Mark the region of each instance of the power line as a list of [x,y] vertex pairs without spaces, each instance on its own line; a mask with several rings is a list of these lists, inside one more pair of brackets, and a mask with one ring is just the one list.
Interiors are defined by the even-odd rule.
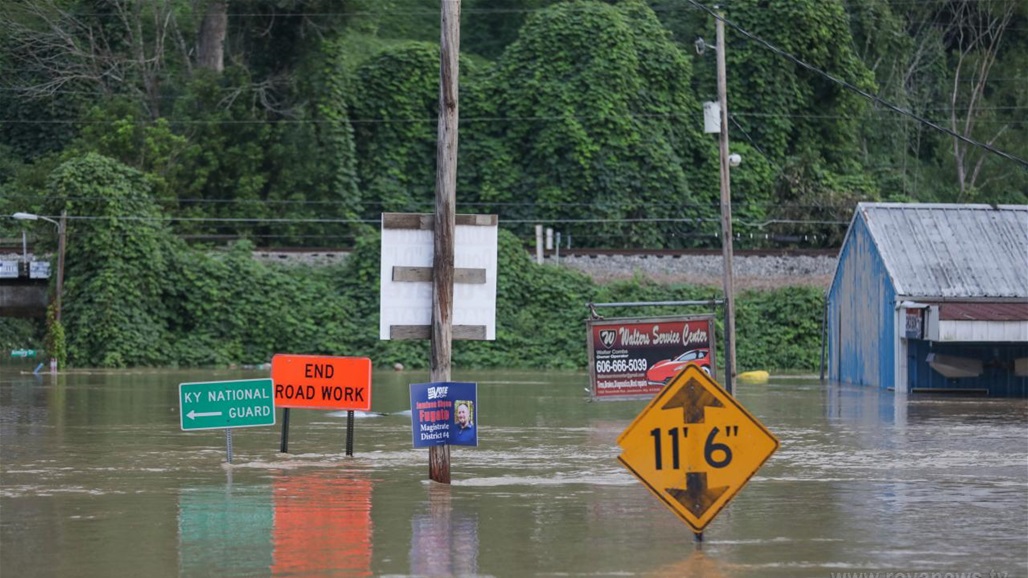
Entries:
[[[206,223],[223,224],[228,223],[251,224],[380,224],[380,219],[333,219],[250,217],[154,217],[123,215],[70,215],[66,218],[71,222],[108,221],[112,219],[144,223]],[[571,225],[622,224],[626,223],[643,224],[672,223],[695,224],[720,222],[720,217],[648,218],[557,218],[505,219],[501,217],[499,222],[505,225],[544,224],[560,224]],[[850,220],[808,219],[768,219],[760,221],[737,220],[738,224],[760,228],[778,224],[805,225],[848,225]]]
[[[438,8],[414,9],[364,9],[355,10],[321,10],[314,12],[271,9],[263,12],[226,11],[226,16],[273,16],[277,18],[302,17],[355,16],[424,16],[428,18],[438,18],[439,12]],[[489,8],[470,5],[461,8],[462,15],[483,14],[517,14],[540,13],[550,9],[553,4],[534,8]],[[904,1],[894,0],[889,3],[889,7],[922,6],[928,4],[944,5],[950,0],[912,0]],[[650,5],[651,10],[657,13],[673,12],[681,10],[681,5]],[[87,12],[75,12],[77,17],[110,17],[111,13]],[[565,5],[563,9],[573,11],[582,11],[594,9],[590,6]],[[244,4],[248,1],[256,3],[264,0],[233,0],[232,5]],[[964,0],[982,3],[1005,2],[1009,0]],[[856,5],[848,2],[842,2],[842,7],[852,7]],[[765,7],[755,6],[754,10],[769,10]]]
[[[279,125],[322,125],[334,123],[339,121],[304,119],[261,119],[239,120],[181,120],[160,117],[172,126],[199,126],[214,125],[218,126]],[[80,125],[104,126],[120,123],[125,119],[100,120],[52,119],[4,119],[3,123],[13,125]],[[738,118],[779,118],[816,120],[843,119],[851,119],[855,117],[845,115],[783,113],[732,112]],[[519,116],[517,117],[464,117],[460,119],[462,125],[472,123],[512,123],[516,122],[566,120],[568,116]],[[348,122],[352,125],[425,124],[427,130],[435,130],[436,119],[432,118],[422,119],[349,119]],[[623,117],[636,119],[679,120],[686,118],[694,118],[693,114],[628,114]],[[1008,119],[981,119],[978,124],[1022,126],[1028,125],[1028,120]],[[895,123],[896,119],[874,116],[859,118],[864,121]],[[931,125],[932,123],[907,112],[904,121]],[[145,119],[137,119],[132,122],[138,126],[151,125],[152,121]],[[572,118],[579,120],[593,119],[597,117],[578,115]],[[1028,107],[1009,107],[1004,110],[1028,110]],[[949,132],[936,126],[934,128]]]
[[720,15],[715,11],[699,3],[695,0],[686,0],[691,4],[703,10],[713,17],[722,21],[750,40],[810,71],[820,75],[829,80],[869,100],[916,121],[971,145],[985,150],[1028,168],[1028,161],[994,147],[988,144],[972,139],[901,108],[894,104],[859,88],[844,80],[838,78],[825,71],[811,65],[765,40],[756,36]]
[[744,128],[736,121],[734,116],[730,113],[727,118],[732,122],[732,124],[740,130],[748,142],[771,164],[778,170],[779,174],[783,171],[783,167],[777,163],[768,155],[765,152],[754,140]]
[[[146,199],[159,205],[180,203],[188,205],[215,204],[243,206],[243,205],[306,206],[320,207],[327,206],[337,206],[361,211],[372,210],[387,204],[387,201],[371,199],[359,202],[355,207],[345,201],[313,199],[227,199],[181,198],[170,200],[156,198],[151,196]],[[701,203],[695,202],[668,202],[647,202],[647,207],[662,210],[669,208],[680,210],[712,210],[720,208],[718,202]],[[538,201],[508,202],[474,201],[458,203],[462,209],[477,207],[517,209],[522,208],[537,208],[541,205]],[[814,209],[851,211],[854,206],[850,203],[821,203],[817,204],[783,203],[776,202],[774,208],[795,210]],[[588,202],[557,202],[544,204],[547,209],[561,209],[596,208],[596,201]],[[79,202],[103,202],[110,199],[101,196],[72,195],[61,197],[61,200]],[[49,197],[40,198],[37,193],[27,194],[13,193],[8,198],[22,198],[36,202],[49,200]],[[419,200],[414,200],[409,206],[413,208],[424,207],[429,214],[435,203],[429,199]],[[763,207],[763,203],[756,203],[743,200],[737,203],[740,209]]]

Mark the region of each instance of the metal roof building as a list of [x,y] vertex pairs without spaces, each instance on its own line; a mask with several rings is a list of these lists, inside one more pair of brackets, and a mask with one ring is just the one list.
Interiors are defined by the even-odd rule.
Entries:
[[856,209],[837,262],[835,274],[826,297],[824,332],[827,376],[834,381],[907,391],[971,392],[1002,396],[1028,397],[1028,206],[876,203],[860,203]]

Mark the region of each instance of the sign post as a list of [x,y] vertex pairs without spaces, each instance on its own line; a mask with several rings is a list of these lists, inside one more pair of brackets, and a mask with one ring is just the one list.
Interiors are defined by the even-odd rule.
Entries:
[[283,453],[287,452],[289,414],[290,408],[329,410],[344,410],[348,411],[346,455],[353,456],[353,427],[354,411],[369,411],[371,407],[371,359],[361,357],[344,357],[276,354],[272,359],[271,366],[275,405],[284,408],[281,447]]
[[272,380],[267,378],[258,379],[212,382],[183,383],[179,385],[180,395],[180,415],[181,427],[183,431],[263,426],[275,424],[274,404],[272,394]]
[[702,531],[779,447],[778,439],[708,375],[696,366],[688,365],[654,398],[616,440],[623,452],[617,459],[658,498],[692,528],[698,539],[702,538]]
[[[434,382],[449,382],[451,377],[452,339],[495,340],[495,310],[497,239],[497,215],[455,215],[454,208],[455,164],[443,162],[444,150],[442,143],[444,118],[452,129],[452,139],[456,136],[456,118],[440,114],[439,170],[437,174],[436,209],[435,214],[382,214],[382,240],[380,312],[380,339],[431,339],[430,379]],[[448,445],[431,446],[429,453],[429,476],[432,481],[450,484],[450,467]],[[444,2],[444,30],[448,21],[455,33],[459,17],[451,19],[446,14],[460,3]],[[440,110],[455,112],[456,102],[450,107],[441,102]],[[452,63],[456,67],[456,55],[451,51]],[[452,142],[455,163],[456,140]]]
[[410,390],[413,444],[415,448],[449,445],[477,446],[477,417],[478,413],[477,392],[477,384],[472,382],[435,382],[431,383],[410,384]]
[[232,445],[231,428],[275,425],[275,414],[272,393],[272,379],[258,379],[212,382],[199,382],[183,383],[179,384],[180,400],[180,427],[184,431],[215,429],[226,429],[226,451],[228,463],[232,463]]
[[591,319],[587,322],[587,338],[590,366],[591,396],[596,400],[618,400],[644,397],[650,399],[687,365],[695,365],[711,376],[717,377],[717,354],[714,336],[714,318],[712,314],[683,316],[640,318]]

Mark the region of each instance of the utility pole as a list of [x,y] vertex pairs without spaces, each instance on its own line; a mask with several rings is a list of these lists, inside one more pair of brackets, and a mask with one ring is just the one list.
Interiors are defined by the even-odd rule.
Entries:
[[717,8],[716,19],[716,36],[717,84],[720,113],[720,131],[719,135],[720,155],[720,187],[723,263],[723,276],[725,307],[726,350],[725,355],[726,372],[725,382],[727,393],[734,396],[736,371],[734,297],[733,264],[733,239],[731,217],[730,173],[728,131],[728,121],[725,43],[723,12]]
[[63,286],[65,263],[65,258],[67,227],[67,210],[62,210],[58,228],[59,237],[58,240],[58,259],[57,270],[55,320],[60,323],[61,320]]
[[[441,0],[440,89],[437,147],[437,165],[434,225],[433,290],[433,311],[430,378],[432,382],[447,382],[451,380],[455,222],[455,200],[458,134],[458,97],[460,0]],[[444,444],[429,447],[429,474],[432,481],[447,484],[451,482],[449,445]]]

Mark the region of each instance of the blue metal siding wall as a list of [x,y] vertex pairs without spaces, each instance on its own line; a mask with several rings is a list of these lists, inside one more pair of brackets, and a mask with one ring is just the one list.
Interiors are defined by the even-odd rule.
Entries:
[[901,376],[896,376],[896,343],[898,339],[896,324],[896,298],[897,294],[889,279],[888,274],[879,256],[875,253],[881,274],[882,286],[882,297],[878,314],[881,322],[881,331],[879,345],[878,385],[883,388],[891,388],[902,389],[904,384]]
[[[1028,344],[1020,343],[936,343],[920,340],[911,340],[909,348],[909,359],[908,378],[912,388],[927,389],[987,389],[990,396],[1005,397],[1028,397],[1028,377],[1020,377],[1013,374],[1013,364],[1015,359],[1028,356]],[[985,367],[982,375],[972,378],[947,378],[932,369],[927,362],[928,353],[934,353],[941,355],[950,355],[960,357],[968,357],[982,360]]]
[[884,264],[877,251],[863,218],[859,216],[853,223],[845,245],[840,255],[837,271],[829,296],[829,322],[830,376],[839,382],[893,388],[895,323],[894,310],[895,291],[891,286]]
[[825,341],[827,357],[826,358],[827,367],[825,373],[825,377],[832,381],[841,381],[839,375],[839,345],[837,337],[840,333],[838,328],[840,324],[839,319],[839,310],[835,296],[836,293],[833,287],[826,296],[826,307],[825,320],[826,324],[823,337]]
[[957,299],[1028,298],[1028,206],[1005,206],[883,203],[859,203],[847,234],[827,297],[826,314],[827,377],[832,381],[905,391],[911,388],[972,387],[966,384],[952,384],[929,367],[924,359],[930,351],[961,356],[981,356],[987,370],[975,381],[994,395],[1024,397],[1028,388],[1028,379],[1014,376],[1008,368],[1015,358],[1028,356],[1028,343],[993,343],[978,351],[980,344],[931,344],[915,341],[909,344],[906,375],[895,375],[902,323],[897,326],[895,306],[900,297],[914,300]]
[[826,318],[827,366],[827,378],[836,382],[842,382],[840,351],[842,346],[841,341],[842,329],[842,309],[840,305],[841,281],[844,269],[851,262],[852,245],[846,241],[843,246],[837,261],[835,276],[826,297]]

